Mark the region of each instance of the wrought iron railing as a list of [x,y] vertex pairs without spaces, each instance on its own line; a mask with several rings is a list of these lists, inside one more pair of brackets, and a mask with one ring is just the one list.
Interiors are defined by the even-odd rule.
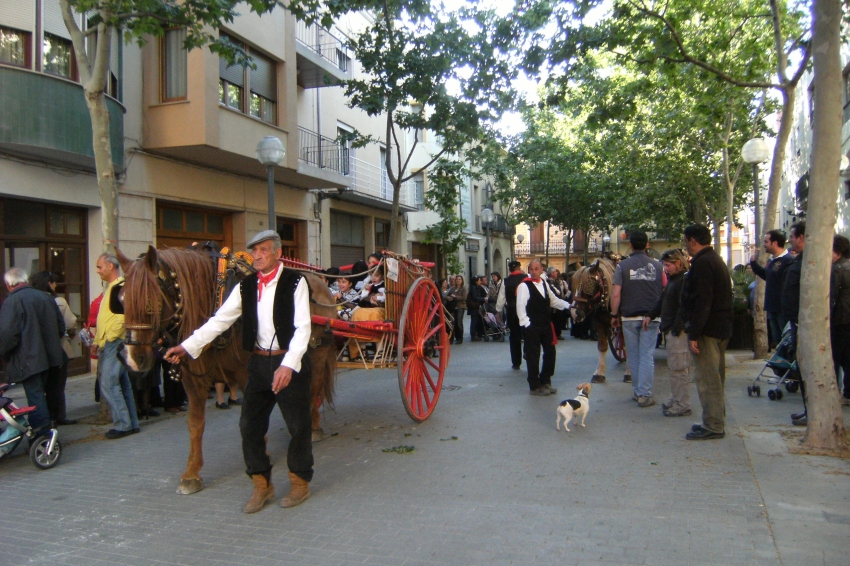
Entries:
[[314,24],[309,26],[304,22],[298,22],[296,30],[296,39],[313,50],[327,60],[339,68],[342,72],[347,72],[350,64],[350,60],[346,51],[345,44],[338,38],[330,32]]
[[316,167],[333,170],[343,175],[349,175],[349,149],[337,141],[318,134],[299,126],[299,159]]
[[[541,255],[546,255],[546,246],[545,242],[537,242],[529,243],[515,243],[514,249],[517,256]],[[548,248],[548,255],[565,255],[566,244],[562,241],[550,241]],[[587,253],[596,253],[601,250],[601,243],[592,239],[587,242]],[[573,240],[570,246],[570,254],[584,253],[584,247]]]

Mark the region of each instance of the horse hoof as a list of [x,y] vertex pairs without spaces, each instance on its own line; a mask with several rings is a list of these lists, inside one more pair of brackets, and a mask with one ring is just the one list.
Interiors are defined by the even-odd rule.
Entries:
[[316,428],[312,429],[312,442],[319,442],[323,440],[324,438],[324,433],[322,428]]
[[603,375],[593,375],[591,379],[591,383],[605,383],[607,378]]
[[176,492],[177,494],[181,494],[186,495],[195,493],[199,491],[203,488],[202,480],[198,478],[199,479],[194,479],[182,480]]

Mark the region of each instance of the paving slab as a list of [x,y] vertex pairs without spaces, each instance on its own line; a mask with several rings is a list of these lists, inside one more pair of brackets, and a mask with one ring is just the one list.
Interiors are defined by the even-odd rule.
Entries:
[[[571,425],[571,432],[555,430],[556,406],[591,376],[596,364],[595,343],[568,339],[559,344],[555,397],[529,397],[524,372],[511,370],[506,343],[470,343],[454,347],[438,408],[426,423],[414,423],[404,413],[395,370],[348,370],[339,372],[335,408],[324,412],[325,441],[314,445],[316,469],[311,500],[294,509],[281,509],[276,503],[251,516],[240,511],[251,490],[241,457],[237,410],[219,411],[208,401],[204,451],[204,490],[188,497],[174,493],[187,458],[186,413],[143,420],[141,433],[113,441],[101,440],[109,425],[82,424],[59,428],[65,445],[61,463],[52,470],[38,472],[25,456],[15,455],[0,462],[4,507],[16,511],[1,517],[0,564],[190,565],[195,564],[374,564],[412,566],[417,564],[772,565],[846,564],[847,535],[850,531],[850,465],[845,460],[789,454],[788,439],[799,433],[787,416],[801,408],[799,394],[787,394],[781,402],[747,396],[746,387],[764,363],[749,361],[743,351],[728,354],[726,439],[693,443],[683,439],[695,419],[662,417],[660,406],[641,409],[631,400],[631,385],[622,382],[623,368],[609,357],[608,383],[594,386],[585,428]],[[93,375],[70,379],[68,397],[70,418],[88,417],[98,411],[93,399]],[[285,455],[288,436],[279,414],[273,415],[269,448],[277,467],[272,476],[280,497],[286,492]],[[669,392],[664,349],[657,350],[655,396],[661,402]],[[416,447],[409,455],[382,452],[399,444]]]

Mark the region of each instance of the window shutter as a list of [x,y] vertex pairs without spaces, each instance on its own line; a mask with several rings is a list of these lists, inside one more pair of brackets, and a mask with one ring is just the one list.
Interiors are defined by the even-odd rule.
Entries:
[[[244,69],[240,64],[229,66],[227,62],[224,58],[220,57],[220,77],[232,84],[237,86],[244,87]],[[226,35],[222,33],[221,37],[226,38],[232,43],[240,46],[240,43]]]
[[253,51],[251,55],[256,66],[256,70],[251,70],[250,90],[272,101],[276,101],[276,72],[275,74],[276,63],[272,60]]
[[0,3],[0,21],[4,27],[12,28],[23,31],[32,32],[35,30],[35,3],[31,0],[2,0]]
[[[70,40],[71,38],[63,20],[59,4],[59,0],[44,0],[43,7],[44,29],[45,32],[65,39]],[[76,14],[78,20],[81,18]],[[78,25],[81,23],[78,21]]]

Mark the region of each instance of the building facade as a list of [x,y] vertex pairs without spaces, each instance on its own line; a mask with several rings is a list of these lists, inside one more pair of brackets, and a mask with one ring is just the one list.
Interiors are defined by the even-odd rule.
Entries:
[[[357,150],[339,139],[341,133],[355,131],[383,140],[386,121],[349,107],[338,81],[359,76],[359,67],[346,47],[346,36],[369,24],[368,15],[351,15],[330,31],[301,23],[281,8],[261,17],[248,12],[223,26],[220,31],[250,54],[256,67],[230,66],[207,48],[184,50],[185,30],[173,29],[141,46],[113,41],[108,87],[112,155],[118,180],[118,216],[119,248],[132,258],[149,247],[180,247],[202,240],[240,250],[254,233],[268,228],[267,169],[256,159],[255,148],[264,136],[277,136],[286,148],[286,159],[275,167],[275,228],[281,236],[286,256],[319,266],[345,265],[388,247],[393,191],[385,170],[386,147],[379,142]],[[102,291],[94,266],[102,248],[100,203],[92,146],[92,129],[68,33],[59,10],[59,0],[3,0],[0,4],[0,245],[4,250],[3,271],[18,265],[31,273],[47,269],[61,276],[59,290],[84,321],[91,300]],[[440,263],[439,246],[423,244],[423,234],[407,230],[404,213],[423,213],[428,144],[421,144],[413,170],[418,176],[401,186],[399,227],[408,248],[395,251]],[[470,241],[483,239],[483,231],[475,223],[485,186],[470,182]],[[470,272],[484,271],[483,257],[469,256]],[[494,256],[505,257],[504,244],[498,244]]]

